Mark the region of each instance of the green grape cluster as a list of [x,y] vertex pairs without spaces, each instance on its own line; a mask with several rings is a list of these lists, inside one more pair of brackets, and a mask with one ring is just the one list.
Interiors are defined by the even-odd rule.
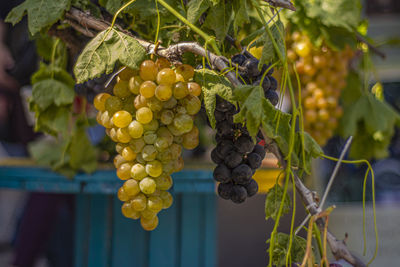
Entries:
[[201,91],[200,85],[192,81],[194,74],[194,68],[185,64],[172,67],[169,61],[163,58],[159,58],[155,62],[151,60],[143,61],[138,72],[125,68],[118,76],[112,95],[105,93],[98,94],[94,100],[94,105],[97,110],[97,122],[106,128],[106,133],[116,144],[116,150],[118,154],[114,159],[114,164],[117,170],[117,176],[125,182],[118,192],[118,198],[123,201],[122,212],[125,217],[133,219],[139,219],[143,228],[149,231],[154,230],[158,224],[158,219],[157,215],[162,209],[166,209],[172,205],[173,199],[168,191],[173,185],[171,174],[183,169],[182,147],[186,149],[193,149],[199,144],[199,132],[193,121],[194,115],[198,113],[201,107],[201,102],[199,98]]

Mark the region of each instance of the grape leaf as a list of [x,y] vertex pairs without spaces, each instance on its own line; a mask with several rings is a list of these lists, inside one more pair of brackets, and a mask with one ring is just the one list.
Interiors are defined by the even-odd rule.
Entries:
[[51,65],[47,65],[43,63],[41,63],[38,71],[35,72],[31,77],[31,83],[34,84],[47,79],[53,79],[63,83],[68,86],[72,88],[74,87],[75,83],[75,81],[69,73],[65,70],[59,67]]
[[[352,146],[350,152],[350,157],[365,158],[381,158],[388,155],[387,148],[394,133],[395,125],[400,126],[400,115],[391,107],[386,102],[378,100],[373,94],[368,92],[350,105],[345,106],[345,111],[340,123],[340,131],[341,135],[346,137],[352,135],[354,136],[355,141]],[[365,144],[360,141],[367,142],[369,149],[366,149]]]
[[194,24],[197,23],[197,22],[202,14],[211,6],[211,2],[210,4],[209,0],[192,0],[188,3],[187,10],[187,18],[189,21],[190,22]]
[[138,69],[141,62],[145,59],[146,53],[144,48],[133,38],[119,31],[110,28],[101,32],[88,43],[78,58],[74,68],[74,73],[78,83],[82,83],[90,79],[101,76],[104,73],[108,73],[112,72],[117,61],[124,65],[129,67],[134,70]]
[[214,6],[208,10],[208,13],[203,26],[213,30],[218,40],[224,41],[229,28],[231,23],[232,5],[231,1],[219,1],[218,5]]
[[[283,197],[284,191],[282,187],[277,183],[268,191],[266,198],[265,205],[265,218],[267,221],[270,217],[274,220],[276,220],[279,210],[280,205]],[[287,193],[283,201],[283,206],[282,215],[287,213],[290,212],[291,205],[291,201],[288,195]]]
[[96,170],[97,164],[97,154],[95,149],[90,142],[86,133],[84,127],[77,127],[77,128],[72,137],[69,146],[68,151],[70,155],[70,166],[76,171],[81,169],[86,172],[90,173]]
[[44,28],[53,24],[57,21],[62,18],[64,12],[70,8],[71,0],[60,0],[56,1],[52,0],[27,0],[11,10],[7,16],[5,21],[13,24],[14,25],[20,21],[25,14],[29,15],[28,16],[28,27],[31,34],[34,35]]
[[61,133],[66,133],[68,129],[68,124],[70,117],[70,107],[57,107],[53,105],[44,110],[40,110],[38,107],[34,109],[35,113],[36,119],[35,131],[40,131],[48,133],[55,136]]
[[232,90],[232,86],[230,82],[223,76],[216,74],[214,71],[206,69],[196,70],[194,80],[202,85],[202,90],[204,103],[205,107],[211,126],[215,128],[216,121],[214,115],[215,108],[216,102],[216,94],[223,98],[231,102],[233,101]]
[[311,161],[310,159],[319,157],[319,156],[323,154],[323,150],[322,149],[314,139],[306,132],[303,133],[304,141],[304,151],[305,159],[303,159],[302,152],[303,147],[302,146],[301,133],[296,131],[295,146],[294,150],[299,160],[299,164],[298,165],[303,168],[304,171],[309,174],[311,173]]
[[33,100],[38,106],[42,110],[44,110],[54,103],[56,106],[67,105],[72,104],[75,94],[73,89],[64,83],[54,79],[46,79],[33,84],[32,92],[32,96]]
[[[288,253],[290,237],[288,234],[284,233],[278,232],[274,240],[274,249],[272,257],[272,262],[273,266],[286,266],[286,256]],[[294,235],[292,239],[292,245],[290,253],[291,263],[299,263],[303,260],[306,249],[307,242],[304,238]],[[267,244],[271,242],[269,238],[266,242]]]
[[[279,60],[278,54],[275,50],[271,39],[267,32],[264,32],[255,42],[256,47],[263,46],[262,54],[259,62],[259,66],[260,70],[264,64],[268,64],[275,61]],[[284,41],[285,31],[283,23],[279,20],[273,24],[270,28],[273,37],[276,43],[281,54],[285,57],[285,53],[286,53]]]
[[234,18],[233,24],[235,29],[236,30],[244,24],[250,22],[250,19],[247,11],[249,7],[247,5],[247,1],[245,0],[234,0],[233,2]]

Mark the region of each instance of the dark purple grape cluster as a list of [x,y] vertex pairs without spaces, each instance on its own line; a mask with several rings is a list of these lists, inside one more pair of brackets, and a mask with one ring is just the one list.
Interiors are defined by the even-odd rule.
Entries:
[[217,96],[216,107],[214,114],[217,122],[216,127],[217,131],[216,136],[217,145],[211,153],[211,158],[213,162],[217,164],[213,174],[215,180],[220,183],[218,186],[218,195],[224,199],[229,199],[236,203],[240,203],[244,202],[246,198],[255,195],[258,190],[258,184],[252,177],[256,170],[260,167],[265,154],[264,147],[254,143],[245,126],[239,123],[233,123],[233,116],[238,112],[235,106],[231,103]]
[[242,54],[238,54],[232,57],[232,62],[240,66],[239,74],[240,76],[240,80],[243,84],[260,85],[260,83],[263,89],[265,97],[275,106],[279,103],[279,96],[276,91],[278,83],[276,79],[272,75],[274,69],[268,65],[264,64],[261,69],[261,71],[258,69],[259,61],[249,53],[245,50]]

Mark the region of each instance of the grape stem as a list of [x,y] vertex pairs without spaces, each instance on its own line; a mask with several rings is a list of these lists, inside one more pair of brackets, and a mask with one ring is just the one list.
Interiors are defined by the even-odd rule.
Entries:
[[[214,54],[195,42],[185,42],[172,45],[166,48],[160,46],[156,51],[154,44],[139,38],[128,31],[124,30],[116,24],[115,27],[135,39],[149,52],[168,59],[174,63],[178,63],[182,54],[186,52],[190,52],[197,55],[208,58],[213,67],[221,72],[229,69],[222,57]],[[69,20],[67,22],[72,20],[87,28],[97,31],[104,31],[110,27],[110,23],[106,21],[96,18],[75,8],[71,8],[65,15]],[[343,240],[339,240],[327,230],[327,240],[332,252],[336,259],[343,259],[356,267],[365,267],[366,265],[359,259],[350,252]],[[305,186],[297,174],[293,171],[295,186],[310,214],[314,215],[319,214],[318,204],[314,197],[313,192]],[[274,140],[269,138],[262,130],[264,139],[266,143],[265,149],[269,152],[273,153],[279,161],[281,166],[285,169],[288,165],[283,154]],[[228,71],[224,73],[234,87],[241,85],[236,76],[234,71]],[[322,233],[326,224],[323,218],[319,218],[316,223]]]

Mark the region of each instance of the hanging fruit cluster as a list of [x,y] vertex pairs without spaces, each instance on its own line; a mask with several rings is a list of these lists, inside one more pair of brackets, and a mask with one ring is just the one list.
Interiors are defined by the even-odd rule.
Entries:
[[304,128],[320,145],[324,145],[333,135],[343,111],[339,103],[339,98],[341,94],[341,90],[346,86],[346,79],[348,72],[348,65],[350,60],[353,56],[353,51],[348,47],[342,51],[334,51],[325,45],[318,47],[313,46],[308,36],[296,31],[287,36],[287,56],[289,60],[295,63],[295,67],[300,79],[302,94],[302,105],[304,112]]
[[97,122],[105,127],[107,135],[116,143],[116,150],[118,154],[114,160],[114,164],[117,169],[117,176],[125,182],[118,192],[118,198],[123,201],[122,212],[125,217],[139,219],[144,230],[154,230],[158,224],[157,214],[163,209],[170,207],[173,201],[171,194],[167,191],[171,188],[173,181],[170,175],[183,169],[184,162],[181,156],[182,148],[189,149],[195,148],[199,142],[199,132],[193,121],[194,115],[198,113],[201,107],[201,102],[199,98],[201,91],[200,85],[192,81],[194,70],[190,65],[183,64],[171,69],[171,64],[166,59],[160,58],[154,62],[150,60],[143,61],[138,72],[126,68],[118,76],[112,95],[105,93],[98,94],[94,100],[94,106],[98,110]]

